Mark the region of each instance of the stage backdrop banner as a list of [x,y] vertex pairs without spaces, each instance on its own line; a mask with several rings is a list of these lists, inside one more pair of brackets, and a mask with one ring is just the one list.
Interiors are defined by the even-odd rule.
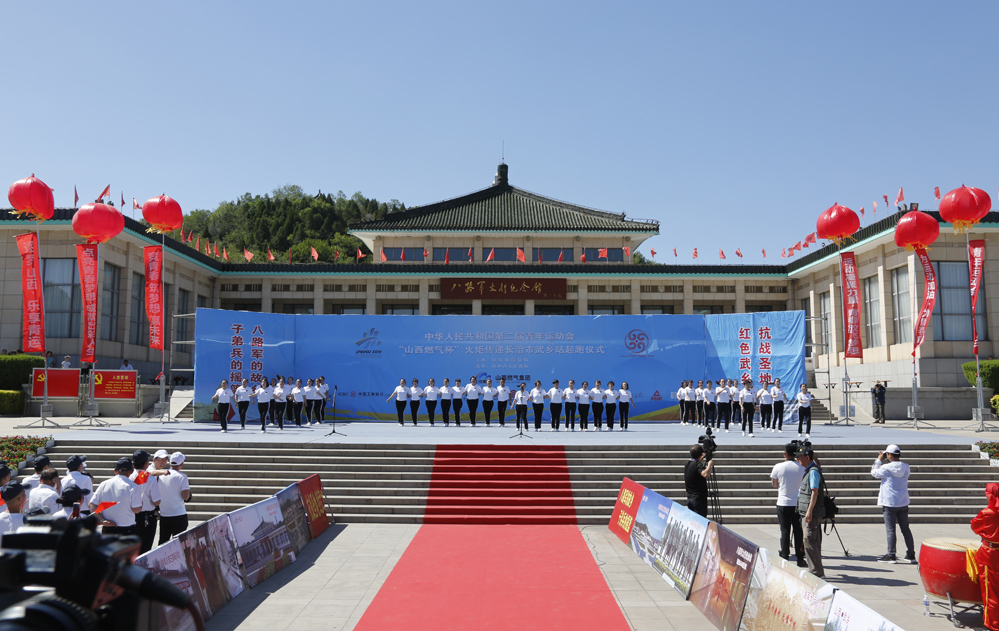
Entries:
[[[80,369],[49,368],[48,373],[48,397],[79,397],[80,379]],[[32,396],[38,398],[43,397],[46,371],[42,368],[33,368],[32,387]]]
[[254,587],[267,578],[294,562],[296,557],[291,545],[289,534],[285,525],[278,500],[273,497],[252,505],[229,512],[228,516],[249,587]]
[[[178,539],[173,539],[135,559],[134,564],[155,574],[169,581],[176,587],[195,598],[195,595],[184,554]],[[188,612],[164,605],[153,603],[150,628],[156,631],[194,631],[195,626],[194,620]]]
[[195,380],[195,418],[211,419],[211,398],[223,378],[236,385],[244,376],[254,383],[277,374],[303,379],[323,376],[339,390],[337,417],[343,420],[395,420],[395,405],[385,400],[401,379],[460,378],[465,382],[474,374],[478,379],[506,377],[509,386],[538,379],[547,386],[553,379],[628,382],[634,397],[632,420],[677,418],[675,392],[682,379],[740,378],[745,372],[757,379],[762,375],[781,378],[785,386],[804,382],[804,313],[796,312],[718,315],[554,316],[502,316],[289,315],[198,309],[196,317]]
[[689,599],[717,628],[723,631],[737,631],[744,608],[758,546],[714,522],[709,522],[704,547]]
[[331,525],[327,515],[321,480],[317,473],[297,482],[308,517],[309,530],[312,538],[316,538]]
[[309,522],[299,486],[295,482],[274,495],[279,502],[285,525],[288,531],[292,549],[297,557],[311,540]]
[[645,491],[645,487],[628,478],[624,478],[615,504],[609,524],[609,529],[617,535],[622,542],[629,544],[635,518]]
[[674,502],[667,517],[665,531],[662,537],[661,553],[656,557],[664,579],[686,598],[689,597],[692,584],[703,548],[709,522],[706,518]]
[[760,547],[757,555],[740,627],[744,631],[767,631],[791,629],[822,629],[827,618],[834,590],[832,585],[808,572],[807,568],[798,568],[795,562],[786,561],[770,551]]
[[855,599],[842,590],[837,590],[833,597],[829,614],[824,627],[824,631],[903,631],[902,629],[889,621],[879,614]]

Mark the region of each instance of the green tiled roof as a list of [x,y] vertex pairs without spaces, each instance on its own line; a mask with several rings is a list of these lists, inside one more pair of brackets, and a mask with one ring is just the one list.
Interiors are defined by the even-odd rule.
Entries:
[[645,233],[658,234],[660,225],[654,220],[627,220],[625,215],[600,211],[555,200],[510,186],[503,178],[491,187],[460,197],[390,214],[379,220],[356,223],[350,226],[350,232],[431,231],[465,230],[531,232],[557,231]]

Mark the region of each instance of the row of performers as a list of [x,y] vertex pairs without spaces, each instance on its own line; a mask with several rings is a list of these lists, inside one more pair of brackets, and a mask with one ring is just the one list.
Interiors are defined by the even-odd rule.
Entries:
[[[733,379],[719,379],[716,386],[711,380],[699,380],[695,388],[693,380],[683,381],[675,396],[679,402],[682,425],[694,424],[720,428],[723,421],[727,432],[731,421],[737,426],[741,425],[743,435],[753,435],[754,429],[754,417],[759,414],[761,427],[772,432],[783,431],[785,403],[791,402],[777,378],[773,384],[764,381],[759,388],[754,388],[752,380],[744,380],[740,390]],[[810,436],[811,424],[811,402],[814,398],[805,384],[800,384],[799,392],[794,395],[798,406],[798,434],[800,437],[804,426],[806,435]]]

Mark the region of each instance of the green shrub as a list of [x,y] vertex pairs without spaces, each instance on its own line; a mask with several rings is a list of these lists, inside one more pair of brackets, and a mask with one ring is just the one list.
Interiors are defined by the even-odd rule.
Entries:
[[[983,387],[990,388],[995,392],[999,393],[999,360],[985,360],[980,362],[980,365]],[[973,361],[962,364],[963,371],[966,378],[971,385],[976,385],[975,372],[976,363]]]
[[981,452],[989,454],[993,458],[999,457],[999,442],[991,441],[979,441],[975,444],[979,447]]
[[22,354],[0,356],[0,390],[20,390],[22,385],[29,384],[31,379],[32,368],[44,368],[45,362],[42,357]]
[[0,415],[24,415],[25,395],[22,390],[0,390]]

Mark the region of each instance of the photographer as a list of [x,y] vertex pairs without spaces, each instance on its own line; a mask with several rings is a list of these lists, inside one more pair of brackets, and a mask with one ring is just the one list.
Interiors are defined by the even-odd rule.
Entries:
[[824,477],[815,460],[813,451],[807,442],[799,447],[796,456],[797,461],[804,471],[797,498],[797,513],[803,519],[805,527],[804,548],[809,572],[820,578],[824,578],[824,569],[821,556],[822,530],[821,523],[825,513],[824,503],[825,489]]
[[915,563],[914,540],[909,526],[908,511],[910,500],[907,486],[910,473],[909,464],[901,462],[900,448],[893,444],[887,446],[884,452],[879,452],[871,470],[871,475],[881,480],[878,501],[878,505],[882,507],[887,535],[887,553],[878,559],[879,562],[896,563],[896,522],[901,530],[907,549],[905,557],[906,562]]
[[874,413],[873,415],[875,419],[874,423],[879,424],[885,424],[885,408],[886,388],[879,379],[872,389],[872,394],[874,402]]
[[714,460],[708,458],[708,454],[700,443],[690,448],[690,459],[685,466],[684,472],[685,488],[687,495],[687,507],[694,512],[706,518],[708,510],[708,479],[713,470]]
[[792,533],[798,567],[807,567],[803,544],[803,533],[800,516],[797,512],[797,491],[804,476],[804,469],[794,460],[799,446],[797,441],[793,441],[784,447],[784,461],[775,465],[770,475],[772,487],[779,490],[776,506],[778,520],[781,531],[779,557],[789,561],[791,538]]

